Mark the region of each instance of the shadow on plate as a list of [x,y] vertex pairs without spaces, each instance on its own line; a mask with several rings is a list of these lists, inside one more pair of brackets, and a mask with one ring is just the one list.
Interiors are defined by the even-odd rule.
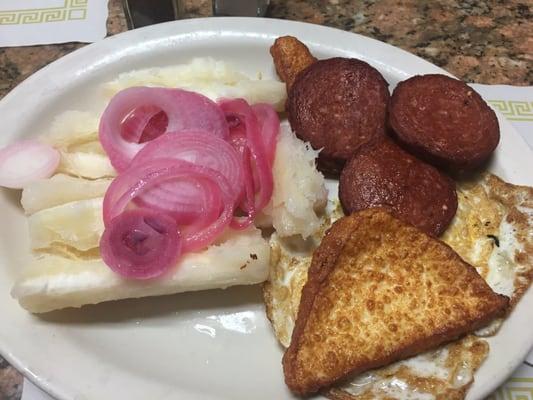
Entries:
[[87,305],[80,308],[71,308],[35,315],[42,321],[51,323],[70,324],[121,323],[129,321],[149,320],[172,314],[179,314],[194,317],[210,311],[219,314],[234,312],[236,308],[243,309],[250,309],[264,305],[260,285],[252,286],[236,286],[223,290],[219,289],[184,293],[171,295],[113,301],[92,305]]
[[0,193],[2,197],[6,199],[7,203],[14,206],[14,207],[21,208],[20,204],[22,194],[22,190],[16,190],[12,189],[0,188]]

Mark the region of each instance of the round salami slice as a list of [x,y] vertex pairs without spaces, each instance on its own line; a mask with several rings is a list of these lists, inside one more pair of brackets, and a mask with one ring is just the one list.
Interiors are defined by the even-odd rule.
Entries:
[[389,139],[385,139],[360,148],[346,164],[340,176],[339,189],[339,198],[343,209],[346,214],[372,207],[384,207],[391,211],[393,215],[415,226],[429,234],[437,236],[444,232],[454,216],[457,208],[457,198],[454,182],[435,168],[419,160],[405,151]]
[[494,112],[474,90],[463,82],[444,75],[423,75],[413,77],[402,82],[396,87],[391,98],[389,113],[389,123],[400,141],[412,153],[435,165],[446,167],[452,170],[468,170],[475,169],[488,159],[498,144],[500,136],[498,121]]
[[385,136],[386,124],[386,115],[389,98],[388,84],[377,70],[361,60],[344,58],[332,58],[315,62],[299,73],[289,92],[287,106],[291,127],[299,138],[309,142],[314,149],[321,149],[318,165],[321,170],[330,173],[339,173],[346,161],[360,146]]

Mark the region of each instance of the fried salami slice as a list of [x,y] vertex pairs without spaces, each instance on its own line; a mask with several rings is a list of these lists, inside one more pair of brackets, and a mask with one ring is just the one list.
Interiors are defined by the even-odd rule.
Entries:
[[339,184],[339,198],[343,209],[346,214],[373,207],[384,207],[391,211],[396,217],[410,223],[427,233],[436,236],[440,235],[447,227],[455,215],[457,208],[457,198],[454,182],[449,178],[430,165],[423,162],[403,150],[389,139],[380,141],[363,147],[348,161],[341,174]]
[[389,123],[400,141],[413,153],[429,162],[455,170],[470,170],[479,166],[488,159],[498,144],[500,136],[498,121],[494,112],[474,90],[463,82],[444,75],[435,75],[416,76],[399,83],[392,94],[389,112]]
[[274,43],[270,48],[270,52],[278,75],[282,81],[286,83],[287,90],[289,90],[293,83],[298,73],[306,68],[317,60],[310,52],[306,45],[293,36],[283,36],[277,38]]
[[287,107],[291,126],[299,138],[309,142],[314,149],[322,149],[319,156],[319,170],[330,173],[339,173],[345,163],[359,147],[374,140],[385,136],[386,124],[386,115],[389,98],[388,84],[377,70],[361,60],[344,58],[332,58],[315,62],[299,73],[288,95]]

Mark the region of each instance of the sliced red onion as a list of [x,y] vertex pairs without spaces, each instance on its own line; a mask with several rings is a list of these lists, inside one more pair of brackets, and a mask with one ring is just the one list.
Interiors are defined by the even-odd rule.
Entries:
[[254,200],[255,196],[255,186],[252,174],[251,159],[251,154],[248,147],[244,147],[242,150],[242,162],[244,173],[244,194],[245,194],[239,203],[239,209],[247,215],[239,217],[234,216],[230,224],[231,228],[239,230],[244,229],[252,224],[257,212],[256,212]]
[[246,125],[241,120],[240,116],[229,111],[226,116],[230,132],[229,142],[240,156],[240,162],[243,170],[244,182],[244,195],[238,205],[238,210],[242,211],[247,216],[234,217],[230,223],[230,227],[238,230],[243,229],[252,224],[256,214],[255,205],[255,190],[253,176],[251,168],[251,156],[246,135]]
[[[143,87],[135,87],[125,89],[115,95],[110,101],[101,118],[99,130],[100,141],[110,159],[111,163],[119,173],[123,171],[129,166],[132,159],[145,144],[140,139],[138,143],[125,140],[122,134],[122,126],[127,116],[138,109],[136,118],[142,121],[149,119],[141,116],[142,112],[141,107],[145,107],[149,110],[148,114],[155,117],[150,110],[159,109],[165,114],[169,121],[164,132],[177,132],[186,129],[202,130],[221,138],[227,138],[229,133],[228,126],[224,115],[218,106],[206,97],[200,94],[178,89]],[[142,124],[136,124],[135,132],[125,135],[129,138],[140,138],[146,126]]]
[[35,140],[23,140],[14,143],[0,150],[0,186],[11,188],[20,189],[28,184],[37,180],[47,178],[53,175],[59,164],[60,160],[60,153],[55,149],[49,145]]
[[164,134],[166,132],[168,125],[168,117],[164,111],[160,111],[151,118],[142,133],[139,143],[145,143],[153,140]]
[[[226,177],[231,186],[236,199],[240,196],[243,190],[243,169],[239,156],[233,147],[226,141],[203,131],[184,131],[179,133],[168,133],[149,143],[135,156],[131,163],[132,167],[144,164],[158,158],[169,158],[187,161],[197,165],[207,167],[217,171]],[[166,202],[178,189],[170,181],[168,184],[164,184],[157,190],[153,190],[139,198],[145,206],[160,208],[166,208],[170,206]]]
[[[116,177],[110,185],[104,197],[103,208],[103,216],[106,227],[110,221],[121,213],[130,205],[131,201],[148,192],[159,185],[172,181],[177,183],[182,182],[181,188],[172,194],[174,201],[174,209],[163,210],[173,214],[176,219],[184,219],[187,223],[195,215],[201,215],[201,204],[198,200],[198,196],[208,189],[212,189],[209,180],[201,180],[199,183],[196,174],[203,169],[185,161],[168,159],[155,159],[145,164],[130,168]],[[211,196],[215,202],[218,196]],[[204,185],[209,186],[204,189]]]
[[173,209],[167,211],[173,216],[182,232],[183,242],[183,251],[192,251],[200,249],[212,243],[230,222],[233,214],[235,198],[231,187],[224,176],[211,168],[199,166],[186,161],[164,158],[152,160],[148,163],[133,167],[121,174],[112,182],[105,195],[103,206],[103,217],[106,228],[111,224],[113,219],[123,212],[133,199],[147,192],[153,187],[170,180],[186,182],[181,189],[172,194]]
[[166,179],[162,179],[160,183],[156,183],[148,189],[131,200],[138,206],[148,208],[158,211],[167,213],[179,221],[181,225],[192,225],[198,228],[202,228],[206,226],[218,217],[223,207],[223,201],[219,186],[210,180],[203,179],[198,182],[198,177],[193,176],[189,177],[184,175],[180,177],[173,177]]
[[[255,217],[255,213],[259,212],[269,201],[273,190],[273,179],[271,165],[266,153],[265,143],[261,135],[261,128],[258,119],[250,106],[242,99],[236,99],[232,100],[223,100],[219,102],[222,109],[226,115],[227,120],[231,121],[230,137],[233,135],[240,139],[244,130],[246,138],[246,147],[250,150],[251,162],[246,162],[243,156],[243,166],[247,174],[257,177],[257,183],[254,183],[254,197],[250,198],[247,190],[247,200],[248,204],[254,204],[253,213],[249,213],[249,223]],[[235,223],[232,226],[238,227],[240,225]],[[240,140],[234,142],[240,143]]]
[[103,261],[115,272],[126,278],[135,279],[148,279],[160,276],[175,264],[182,251],[182,243],[176,221],[166,214],[146,209],[138,209],[134,210],[127,210],[110,221],[104,232],[100,241],[100,249]]
[[[229,226],[235,229],[242,229],[252,224],[256,214],[269,202],[273,189],[272,167],[279,130],[279,120],[274,108],[265,104],[250,106],[242,99],[221,101],[219,105],[198,94],[176,89],[138,87],[127,89],[119,93],[111,100],[100,121],[100,140],[113,165],[120,173],[110,186],[104,198],[103,212],[105,231],[101,244],[104,261],[116,272],[128,278],[145,279],[161,275],[174,263],[181,253],[199,250],[209,245]],[[174,254],[169,247],[170,242],[177,243]],[[155,257],[159,252],[162,258]]]
[[267,157],[271,165],[273,164],[276,149],[277,139],[280,129],[280,123],[278,115],[275,109],[269,104],[259,103],[252,106],[252,110],[256,116],[261,127],[261,133]]
[[168,123],[168,118],[164,112],[160,108],[150,105],[144,105],[135,109],[126,116],[122,122],[120,132],[123,139],[131,143],[143,143],[152,140],[165,133]]

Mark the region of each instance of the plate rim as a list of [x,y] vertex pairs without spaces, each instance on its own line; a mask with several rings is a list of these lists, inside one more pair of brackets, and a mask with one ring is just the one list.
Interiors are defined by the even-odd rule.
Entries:
[[[115,42],[123,42],[129,39],[142,39],[144,34],[157,34],[157,32],[164,32],[166,28],[174,26],[185,27],[189,25],[194,28],[191,33],[206,31],[210,28],[214,29],[218,26],[230,25],[232,31],[242,25],[252,25],[254,29],[247,29],[247,32],[256,31],[259,35],[263,31],[259,25],[266,23],[288,27],[292,30],[302,30],[325,31],[350,37],[356,37],[365,42],[369,42],[375,50],[387,50],[391,55],[407,57],[422,67],[453,77],[450,73],[416,55],[397,47],[363,35],[335,28],[304,22],[270,18],[236,17],[208,17],[174,21],[126,31],[106,38],[98,42],[91,43],[55,60],[23,80],[0,100],[0,110],[14,102],[28,91],[37,82],[64,65],[100,50],[107,54],[106,47],[112,48]],[[0,337],[0,352],[6,360],[27,378],[40,388],[58,399],[68,399],[73,397],[75,393],[68,393],[64,391],[60,379],[43,379],[43,377],[32,374],[25,362],[8,349],[7,342]],[[511,365],[492,388],[485,391],[485,395],[491,392],[507,379],[527,356],[527,351],[521,359]],[[515,131],[517,137],[529,148],[522,137],[518,134],[514,128],[496,109],[500,124],[504,121],[506,128]],[[530,341],[530,347],[533,347],[533,335]],[[86,73],[90,75],[91,68]],[[219,29],[219,33],[225,30]]]

